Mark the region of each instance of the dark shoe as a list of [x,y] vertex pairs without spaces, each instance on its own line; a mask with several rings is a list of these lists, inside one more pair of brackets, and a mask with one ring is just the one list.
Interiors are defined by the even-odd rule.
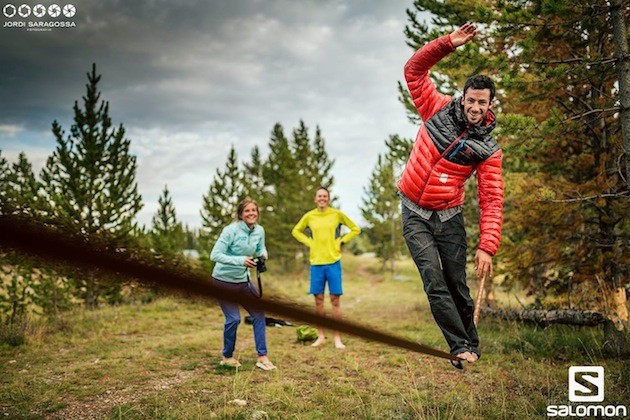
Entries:
[[460,370],[462,370],[465,368],[460,360],[450,360],[451,365],[456,368]]

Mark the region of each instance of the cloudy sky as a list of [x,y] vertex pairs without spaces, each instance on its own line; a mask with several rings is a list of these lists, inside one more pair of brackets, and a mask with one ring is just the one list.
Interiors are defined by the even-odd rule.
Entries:
[[[70,0],[61,7],[71,2],[77,10],[73,17],[41,18],[0,15],[0,151],[11,163],[23,150],[38,172],[56,145],[51,132],[51,121],[58,120],[67,131],[72,123],[72,106],[85,92],[86,75],[94,61],[102,78],[100,85],[103,99],[109,101],[113,124],[124,124],[138,163],[137,181],[145,205],[137,220],[148,224],[157,207],[157,200],[165,184],[170,188],[179,218],[192,226],[200,226],[199,209],[216,169],[222,167],[233,144],[241,160],[248,160],[253,146],[258,144],[265,156],[272,126],[278,121],[288,134],[302,119],[313,134],[316,126],[320,126],[329,154],[336,159],[334,193],[340,197],[339,207],[355,220],[361,221],[359,208],[364,187],[379,154],[385,151],[384,141],[391,133],[413,138],[417,128],[407,121],[403,107],[397,101],[396,81],[402,80],[402,67],[412,52],[405,44],[403,32],[411,0],[186,0],[177,2],[162,0],[112,0],[86,1]],[[28,21],[73,21],[74,27],[38,31],[28,30]],[[7,4],[50,7],[51,1],[20,0],[0,2],[9,15],[13,10]]]

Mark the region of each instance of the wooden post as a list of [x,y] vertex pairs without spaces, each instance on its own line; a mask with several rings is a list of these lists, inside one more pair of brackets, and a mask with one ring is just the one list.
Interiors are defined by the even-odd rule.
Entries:
[[474,312],[473,317],[473,321],[476,327],[478,324],[478,320],[480,312],[481,303],[483,299],[484,290],[487,277],[488,273],[487,272],[481,277],[480,283],[475,302]]

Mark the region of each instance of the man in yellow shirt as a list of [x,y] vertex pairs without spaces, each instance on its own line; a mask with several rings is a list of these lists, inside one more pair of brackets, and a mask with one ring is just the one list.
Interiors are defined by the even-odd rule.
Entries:
[[[325,284],[328,283],[330,297],[332,308],[332,315],[334,319],[341,319],[342,315],[340,300],[342,294],[341,245],[348,242],[360,233],[360,229],[355,223],[339,210],[329,207],[330,199],[330,192],[324,187],[320,187],[316,192],[315,201],[317,208],[306,213],[295,226],[291,232],[294,237],[310,249],[310,289],[309,293],[315,295],[315,308],[318,315],[325,316],[324,299]],[[325,342],[325,333],[321,326],[318,330],[318,339],[311,345],[317,347]],[[342,349],[346,347],[341,340],[339,332],[335,331],[334,336],[335,347]],[[349,228],[350,232],[340,237],[336,237],[337,230],[340,225],[344,225]],[[307,227],[311,230],[312,237],[307,236],[304,231]]]

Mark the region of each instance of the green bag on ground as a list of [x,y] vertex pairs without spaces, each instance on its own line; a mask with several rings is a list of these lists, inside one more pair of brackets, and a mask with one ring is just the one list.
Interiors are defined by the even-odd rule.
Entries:
[[316,328],[308,325],[302,325],[297,327],[296,332],[297,330],[297,340],[301,342],[312,341],[316,340],[318,336],[318,332]]

